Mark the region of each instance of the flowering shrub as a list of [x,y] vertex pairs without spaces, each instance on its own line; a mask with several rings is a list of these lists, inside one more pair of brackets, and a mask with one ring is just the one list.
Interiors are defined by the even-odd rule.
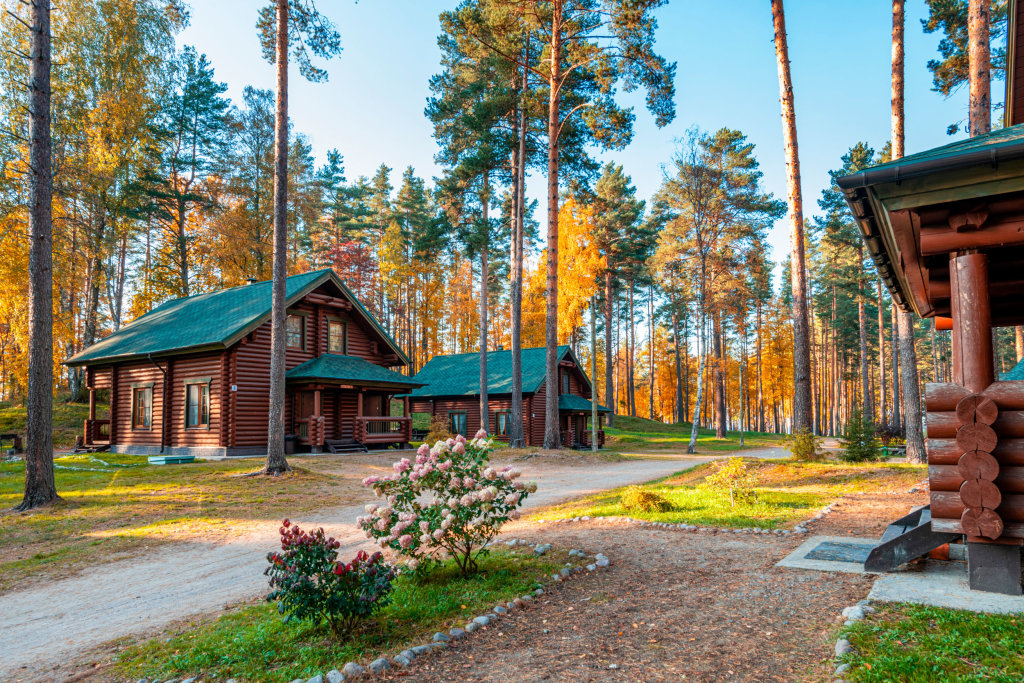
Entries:
[[318,623],[326,622],[336,637],[345,634],[360,620],[370,616],[387,604],[395,571],[384,563],[380,552],[369,555],[361,550],[350,563],[337,561],[338,542],[333,537],[326,537],[322,528],[307,533],[286,519],[280,529],[282,553],[270,552],[267,557],[270,565],[266,570],[272,590],[267,596],[268,601],[278,600],[280,611],[286,614],[286,621],[294,618]]
[[358,523],[369,538],[374,538],[384,548],[391,548],[406,558],[411,569],[423,569],[445,551],[455,559],[464,576],[477,569],[476,559],[507,521],[518,517],[518,509],[536,488],[536,482],[524,483],[518,480],[521,471],[510,466],[497,471],[487,463],[493,447],[484,430],[480,430],[470,442],[461,436],[435,443],[432,448],[425,444],[420,447],[414,460],[404,458],[393,464],[394,473],[384,477],[372,476],[363,481],[385,503],[366,506],[367,515],[358,517]]

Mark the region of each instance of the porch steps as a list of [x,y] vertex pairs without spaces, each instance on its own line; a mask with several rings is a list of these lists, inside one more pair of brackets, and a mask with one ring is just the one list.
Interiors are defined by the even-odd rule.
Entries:
[[356,453],[365,453],[369,452],[367,447],[363,444],[353,439],[339,439],[337,440],[325,440],[324,444],[324,448],[333,454]]
[[909,514],[890,524],[864,564],[865,570],[872,572],[885,572],[890,571],[947,543],[957,540],[960,535],[933,531],[930,506],[926,505],[912,510]]
[[195,456],[189,455],[161,455],[157,456],[148,456],[148,463],[156,465],[181,464],[193,463],[195,460]]

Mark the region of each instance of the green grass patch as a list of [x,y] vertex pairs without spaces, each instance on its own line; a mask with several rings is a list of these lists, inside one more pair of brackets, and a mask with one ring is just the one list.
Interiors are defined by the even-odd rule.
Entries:
[[852,665],[845,678],[857,682],[881,682],[930,683],[934,681],[986,681],[1014,683],[1024,680],[1024,615],[993,615],[919,605],[897,604],[880,606],[878,612],[865,621],[856,623],[844,631],[856,650],[844,659]]
[[[84,421],[88,417],[89,411],[87,403],[68,403],[55,401],[53,407],[53,432],[54,446],[58,448],[68,448],[74,445],[76,436],[83,435]],[[0,402],[0,433],[17,433],[24,436],[26,427],[26,409],[24,405],[15,405],[5,402]],[[109,412],[106,406],[97,405],[97,416],[106,416]],[[5,441],[4,448],[10,447]]]
[[627,516],[650,521],[728,527],[781,528],[807,516],[809,512],[843,495],[857,491],[904,490],[926,476],[926,467],[917,465],[875,464],[798,463],[784,460],[747,460],[746,464],[751,474],[751,487],[756,493],[756,499],[739,499],[732,505],[728,491],[704,487],[704,480],[723,466],[723,460],[705,464],[647,484],[640,488],[660,496],[672,505],[665,511],[629,511],[621,502],[627,488],[616,489],[548,508],[531,517],[535,519],[560,519],[581,516]]
[[62,499],[53,505],[25,513],[9,512],[23,498],[24,461],[0,462],[0,510],[8,511],[0,514],[0,591],[7,590],[25,578],[66,575],[81,567],[116,559],[120,554],[202,532],[208,538],[238,522],[284,517],[315,508],[326,500],[340,506],[365,496],[357,480],[305,470],[293,464],[294,472],[278,478],[236,476],[260,468],[262,461],[225,461],[163,466],[149,465],[145,457],[104,453],[71,455],[55,458],[56,487]]
[[265,604],[241,608],[203,625],[191,626],[188,630],[127,647],[118,657],[117,669],[130,679],[191,675],[215,681],[230,678],[246,681],[287,682],[298,678],[306,679],[354,661],[364,665],[381,656],[391,656],[408,647],[428,642],[435,632],[462,625],[476,616],[532,590],[561,566],[565,556],[550,553],[538,559],[530,550],[518,552],[499,546],[480,561],[480,572],[464,579],[451,562],[419,581],[407,575],[397,578],[390,605],[345,641],[335,641],[326,626],[316,627],[298,622],[286,624],[273,606]]
[[[690,423],[671,424],[635,417],[618,415],[614,417],[615,427],[605,427],[607,446],[613,450],[626,451],[632,450],[649,451],[672,451],[684,453],[689,443],[692,427]],[[744,444],[741,448],[739,441],[740,432],[727,432],[727,439],[716,439],[714,429],[698,429],[697,453],[716,453],[734,451],[749,448],[760,448],[784,445],[785,436],[781,435],[753,432],[744,432]]]

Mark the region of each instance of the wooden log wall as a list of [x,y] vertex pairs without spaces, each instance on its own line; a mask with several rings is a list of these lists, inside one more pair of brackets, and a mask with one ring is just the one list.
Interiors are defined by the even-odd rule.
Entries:
[[971,542],[1020,543],[1024,536],[1024,381],[994,382],[980,393],[972,393],[960,384],[936,383],[926,385],[925,396],[927,415],[927,446],[933,527],[936,531],[966,534]]

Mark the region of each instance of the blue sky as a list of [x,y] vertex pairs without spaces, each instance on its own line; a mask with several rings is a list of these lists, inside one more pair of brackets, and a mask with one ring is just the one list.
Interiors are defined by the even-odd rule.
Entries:
[[[330,148],[338,148],[344,156],[348,179],[371,174],[382,162],[393,168],[393,184],[409,164],[427,179],[438,173],[431,125],[423,114],[430,78],[439,68],[438,13],[456,5],[456,0],[319,0],[319,5],[339,28],[344,48],[341,57],[326,64],[331,79],[322,85],[305,82],[293,67],[291,75],[290,115],[297,130],[309,135],[319,162]],[[622,100],[637,107],[634,141],[626,150],[600,156],[623,164],[645,199],[656,190],[678,139],[690,125],[712,130],[725,126],[743,131],[756,146],[767,189],[784,199],[786,184],[770,6],[768,0],[698,1],[673,0],[658,12],[658,51],[677,65],[677,120],[658,130],[637,93]],[[806,214],[817,211],[816,200],[844,151],[864,139],[878,149],[889,139],[891,0],[788,0],[786,6]],[[192,0],[192,22],[180,40],[207,54],[233,100],[240,101],[244,85],[273,89],[273,68],[261,59],[254,25],[262,0]],[[908,154],[952,141],[945,133],[947,125],[966,117],[966,91],[957,92],[948,101],[932,90],[926,62],[937,55],[938,35],[924,35],[919,21],[927,14],[923,0],[907,2],[906,51],[906,148]],[[775,259],[780,261],[787,251],[787,228],[781,220],[770,237]],[[530,194],[541,199],[544,178],[535,174],[529,181]],[[1001,84],[994,84],[994,100],[1002,101]]]

